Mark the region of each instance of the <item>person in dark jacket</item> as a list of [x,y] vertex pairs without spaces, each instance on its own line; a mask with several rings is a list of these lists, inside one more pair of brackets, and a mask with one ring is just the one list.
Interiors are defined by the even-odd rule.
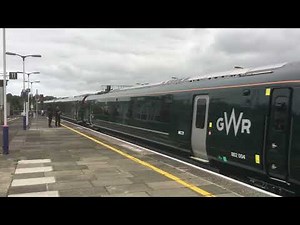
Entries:
[[52,127],[51,122],[52,124],[53,111],[51,106],[48,106],[47,110],[48,118],[48,127]]
[[58,127],[56,126],[60,127],[61,126],[60,123],[61,111],[57,105],[55,112],[55,126]]

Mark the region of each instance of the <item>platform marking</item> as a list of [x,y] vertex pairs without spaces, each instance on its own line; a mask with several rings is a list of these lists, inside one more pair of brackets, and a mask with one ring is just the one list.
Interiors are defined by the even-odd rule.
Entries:
[[136,152],[141,152],[144,150],[140,149],[139,149],[135,147],[125,144],[121,144],[122,147],[129,149]]
[[58,191],[46,191],[44,192],[34,192],[30,193],[14,194],[8,195],[8,197],[59,197],[59,195]]
[[17,163],[20,164],[28,164],[43,163],[50,163],[51,161],[51,159],[35,159],[33,160],[21,160]]
[[45,166],[47,167],[42,167],[26,168],[20,168],[16,169],[15,174],[22,174],[29,173],[44,172],[48,172],[53,171],[53,170],[52,166]]
[[192,184],[186,182],[177,177],[150,164],[132,156],[117,149],[94,138],[91,137],[76,130],[63,124],[60,124],[64,127],[93,141],[105,147],[122,155],[140,164],[152,169],[153,170],[162,175],[167,177],[188,188],[206,197],[214,197],[214,195]]
[[12,187],[17,186],[25,186],[41,184],[55,183],[55,178],[53,177],[41,177],[39,178],[35,178],[19,179],[15,179],[13,180],[11,185]]

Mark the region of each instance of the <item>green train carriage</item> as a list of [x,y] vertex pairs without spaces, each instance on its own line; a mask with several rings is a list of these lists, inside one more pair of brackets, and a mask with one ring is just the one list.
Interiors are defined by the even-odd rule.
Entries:
[[95,95],[89,95],[82,98],[81,105],[83,113],[76,119],[94,125],[92,126],[103,128],[153,142],[189,153],[193,158],[206,162],[216,162],[226,167],[228,165],[261,174],[271,179],[278,180],[282,182],[300,185],[300,128],[300,63],[284,63],[270,66],[246,69],[241,69],[191,78],[172,80],[155,84],[112,91],[107,93]]

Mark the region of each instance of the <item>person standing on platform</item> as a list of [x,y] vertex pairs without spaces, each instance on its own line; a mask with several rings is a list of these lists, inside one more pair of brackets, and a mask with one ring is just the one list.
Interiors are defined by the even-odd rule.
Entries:
[[47,110],[48,118],[48,127],[52,127],[51,122],[52,124],[53,111],[51,106],[48,106]]
[[61,126],[60,123],[61,111],[59,107],[57,105],[55,112],[55,125],[56,127],[60,127]]

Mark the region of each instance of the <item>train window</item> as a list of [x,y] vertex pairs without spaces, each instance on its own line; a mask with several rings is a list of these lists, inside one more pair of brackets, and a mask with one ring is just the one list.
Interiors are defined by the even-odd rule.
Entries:
[[160,109],[159,116],[159,121],[167,123],[171,122],[170,121],[170,108],[171,102],[168,102],[168,99],[163,99]]
[[280,131],[284,131],[286,127],[288,118],[288,98],[283,96],[279,96],[275,99],[274,110],[274,126],[275,130]]
[[203,129],[205,125],[205,121],[206,107],[206,99],[198,99],[197,104],[196,122],[196,128],[198,128]]
[[151,122],[155,122],[168,123],[169,121],[170,109],[170,105],[171,103],[169,99],[164,97],[165,96],[159,97],[148,97],[136,99],[133,102],[132,106],[130,106],[127,113],[128,113],[127,118],[129,115],[130,110],[132,107],[133,117],[134,119],[147,121]]

